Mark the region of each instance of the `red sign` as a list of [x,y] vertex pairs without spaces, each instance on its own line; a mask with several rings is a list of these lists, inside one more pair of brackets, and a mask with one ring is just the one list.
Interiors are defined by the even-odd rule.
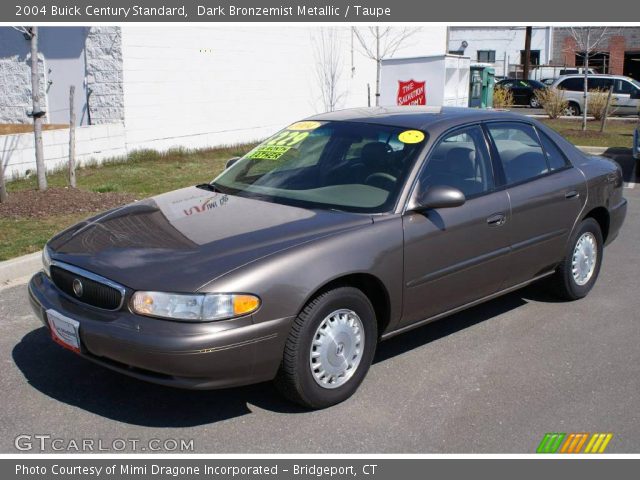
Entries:
[[397,105],[401,106],[408,105],[426,105],[426,100],[425,81],[420,82],[412,79],[407,81],[398,81]]

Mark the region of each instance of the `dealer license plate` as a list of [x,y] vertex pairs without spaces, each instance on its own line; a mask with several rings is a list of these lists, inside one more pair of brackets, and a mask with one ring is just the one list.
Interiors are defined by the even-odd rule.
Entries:
[[79,322],[63,315],[52,309],[46,311],[47,317],[51,332],[52,339],[57,343],[64,347],[77,353],[80,353]]

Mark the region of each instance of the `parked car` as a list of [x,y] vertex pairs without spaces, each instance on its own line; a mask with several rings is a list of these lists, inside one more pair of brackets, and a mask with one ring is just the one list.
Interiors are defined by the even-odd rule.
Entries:
[[543,279],[563,299],[575,300],[587,295],[596,282],[603,258],[603,247],[616,238],[626,214],[621,169],[603,157],[588,157],[544,124],[514,113],[458,108],[394,107],[347,110],[319,115],[285,128],[230,165],[211,182],[176,190],[97,215],[54,236],[43,250],[44,269],[31,279],[28,289],[32,307],[57,343],[98,364],[136,378],[174,387],[209,389],[273,380],[287,398],[311,408],[324,408],[347,399],[355,392],[371,365],[378,342]]
[[[613,84],[611,110],[618,115],[632,115],[637,114],[640,103],[640,82],[631,78],[619,75],[593,75],[588,77],[588,81],[587,86],[588,90],[598,89],[603,90],[609,90]],[[569,102],[567,110],[567,115],[580,115],[584,108],[584,75],[569,75],[561,77],[555,81],[551,88],[556,88],[564,91],[565,99]]]
[[515,105],[527,105],[533,108],[539,108],[540,104],[536,97],[535,92],[538,90],[548,88],[545,84],[536,80],[510,79],[500,81],[496,84],[496,88],[504,88],[512,92]]

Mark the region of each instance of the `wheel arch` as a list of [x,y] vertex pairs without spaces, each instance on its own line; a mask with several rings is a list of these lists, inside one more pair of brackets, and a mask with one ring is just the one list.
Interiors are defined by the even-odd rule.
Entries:
[[369,300],[374,308],[378,329],[378,335],[382,335],[390,323],[391,317],[391,301],[389,293],[383,282],[377,277],[369,273],[349,273],[331,280],[316,289],[306,300],[302,308],[312,299],[325,292],[341,287],[347,286],[359,289]]
[[609,233],[610,221],[610,215],[608,211],[605,207],[600,206],[592,209],[583,217],[583,220],[590,218],[594,219],[598,223],[600,227],[603,239],[603,242],[607,243],[606,242]]

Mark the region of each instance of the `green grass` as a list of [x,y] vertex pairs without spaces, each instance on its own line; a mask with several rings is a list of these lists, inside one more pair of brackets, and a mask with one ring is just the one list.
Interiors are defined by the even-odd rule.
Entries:
[[604,134],[600,132],[600,121],[588,120],[586,132],[581,130],[581,119],[574,119],[570,120],[562,119],[551,120],[543,118],[542,122],[557,131],[570,141],[576,145],[583,146],[614,147],[626,147],[631,148],[633,140],[633,133],[637,125],[636,121],[608,120]]
[[[124,192],[133,194],[138,198],[143,198],[179,188],[210,181],[221,171],[229,158],[242,155],[251,149],[253,144],[204,150],[192,151],[177,148],[164,153],[148,150],[133,152],[127,161],[120,160],[98,166],[90,166],[76,170],[77,188],[101,193],[110,192]],[[37,251],[56,233],[88,216],[86,213],[71,215],[58,215],[40,219],[13,219],[0,217],[0,261]],[[37,187],[37,181],[34,177],[8,182],[7,187],[9,193]],[[47,175],[49,187],[63,187],[68,185],[64,171]]]
[[[118,161],[96,166],[91,166],[77,170],[76,175],[78,188],[101,193],[114,191],[132,193],[138,198],[142,198],[199,183],[211,181],[222,169],[229,158],[245,154],[252,146],[235,146],[207,150],[189,151],[182,149],[171,150],[165,153],[148,150],[137,151],[130,154],[128,161]],[[13,181],[7,184],[8,192],[26,189],[36,189],[37,179],[33,176],[29,178]],[[48,184],[53,187],[63,187],[68,185],[65,171],[47,175]]]
[[78,222],[87,216],[87,214],[75,214],[50,217],[45,219],[20,219],[0,218],[0,261],[40,250],[49,238],[66,227]]

